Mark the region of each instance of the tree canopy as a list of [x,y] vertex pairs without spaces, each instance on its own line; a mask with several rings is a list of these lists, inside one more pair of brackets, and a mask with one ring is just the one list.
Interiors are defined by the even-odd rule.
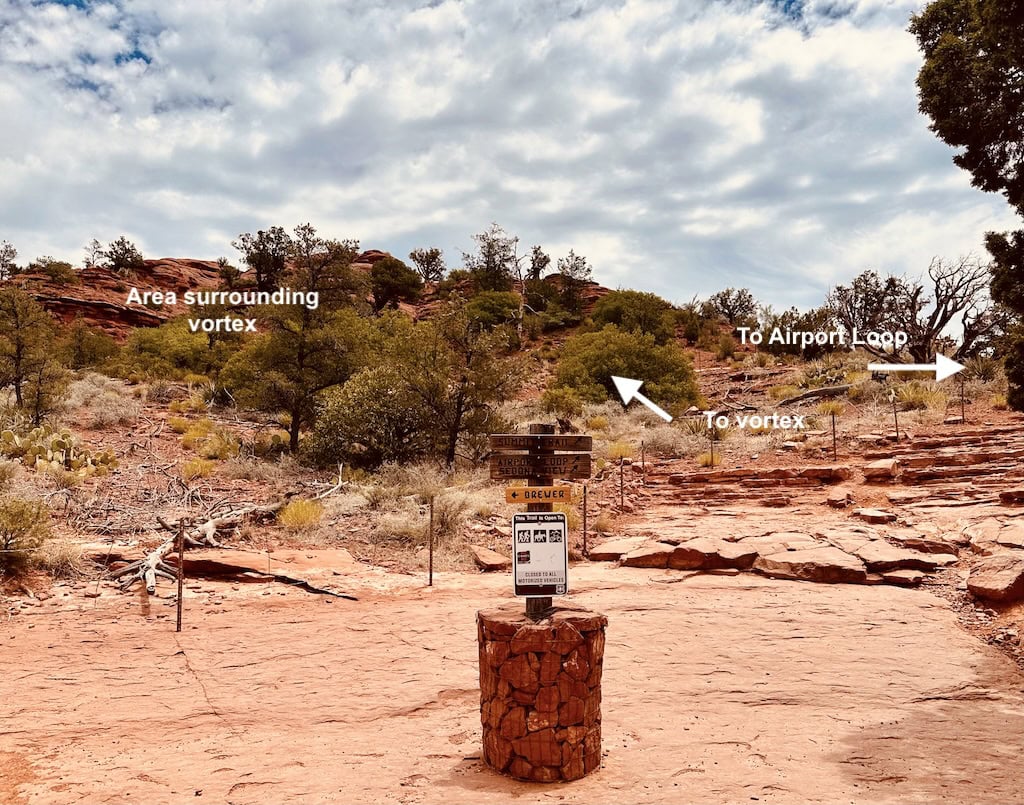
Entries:
[[[915,35],[925,58],[917,78],[920,110],[932,120],[931,128],[941,139],[958,150],[952,160],[970,173],[973,185],[985,191],[1002,193],[1019,214],[1024,215],[1024,32],[1024,5],[1018,0],[934,0],[911,20],[910,31]],[[1024,229],[1011,233],[988,232],[985,245],[994,259],[991,267],[993,299],[1024,320]],[[1009,402],[1014,408],[1024,409],[1024,327],[1017,325],[1006,359],[1007,378],[1010,384]]]

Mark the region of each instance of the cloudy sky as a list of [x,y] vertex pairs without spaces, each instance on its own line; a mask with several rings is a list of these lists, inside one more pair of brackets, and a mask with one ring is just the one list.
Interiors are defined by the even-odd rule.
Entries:
[[453,266],[491,220],[558,257],[572,248],[589,257],[602,284],[643,288],[679,302],[729,286],[746,286],[774,306],[818,304],[827,288],[867,268],[919,274],[933,256],[980,252],[984,230],[1009,228],[1015,222],[1002,199],[973,189],[917,111],[914,79],[921,60],[906,22],[920,3],[897,0],[679,0],[539,0],[294,2],[290,0],[139,0],[52,2],[0,1],[0,236],[18,247],[22,262],[44,253],[79,263],[87,240],[128,234],[148,256],[237,257],[229,242],[242,231],[311,221],[324,233],[404,256],[416,246],[440,245]]

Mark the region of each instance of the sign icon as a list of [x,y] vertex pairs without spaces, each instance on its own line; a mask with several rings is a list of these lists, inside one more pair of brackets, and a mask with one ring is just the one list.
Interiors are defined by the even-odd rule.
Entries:
[[935,372],[935,381],[941,381],[958,373],[964,369],[964,365],[941,354],[937,354],[935,362],[928,364],[889,364],[871,363],[866,367],[870,371],[886,371]]
[[[568,572],[567,519],[564,513],[531,512],[516,514],[513,518],[513,543],[518,549],[514,551],[513,574],[515,595],[521,597],[540,597],[566,594],[568,589]],[[518,550],[519,545],[529,545],[529,550]]]
[[635,399],[667,422],[671,422],[673,417],[638,391],[644,382],[619,376],[611,376],[616,388],[623,401],[624,406],[628,406],[631,401]]

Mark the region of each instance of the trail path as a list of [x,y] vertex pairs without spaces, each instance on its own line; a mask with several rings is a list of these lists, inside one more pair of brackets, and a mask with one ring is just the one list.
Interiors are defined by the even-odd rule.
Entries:
[[202,582],[189,600],[184,633],[175,637],[170,602],[154,599],[145,617],[137,599],[105,597],[79,608],[38,608],[0,627],[0,800],[7,802],[179,802],[280,803],[310,801],[429,803],[528,802],[881,802],[1024,803],[1024,674],[1006,657],[959,628],[947,604],[923,589],[778,581],[750,574],[721,577],[599,564],[574,569],[574,601],[609,614],[604,687],[604,765],[601,771],[569,786],[522,785],[494,775],[480,763],[475,611],[509,597],[505,576],[441,575],[432,591],[411,580],[388,590],[361,588],[359,602],[334,600],[274,586]]

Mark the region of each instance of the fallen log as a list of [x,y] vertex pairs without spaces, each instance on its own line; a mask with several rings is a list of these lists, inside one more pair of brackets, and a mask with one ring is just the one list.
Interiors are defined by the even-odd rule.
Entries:
[[[109,576],[112,580],[123,579],[120,584],[122,591],[128,590],[136,581],[144,582],[148,594],[155,594],[158,577],[176,582],[176,571],[163,560],[176,549],[177,529],[169,525],[162,518],[157,517],[160,528],[174,534],[143,558],[114,572]],[[284,499],[272,504],[248,506],[232,510],[195,525],[185,526],[184,543],[186,548],[229,548],[216,539],[217,531],[237,527],[247,516],[275,514],[288,503],[292,496],[287,494]],[[314,501],[323,499],[337,491],[344,483],[340,482],[313,497]],[[310,588],[308,583],[290,579],[290,583],[306,584],[306,589]]]
[[835,397],[846,393],[852,388],[852,384],[843,385],[813,389],[790,398],[781,401],[777,405],[789,405],[800,401],[822,397]]

